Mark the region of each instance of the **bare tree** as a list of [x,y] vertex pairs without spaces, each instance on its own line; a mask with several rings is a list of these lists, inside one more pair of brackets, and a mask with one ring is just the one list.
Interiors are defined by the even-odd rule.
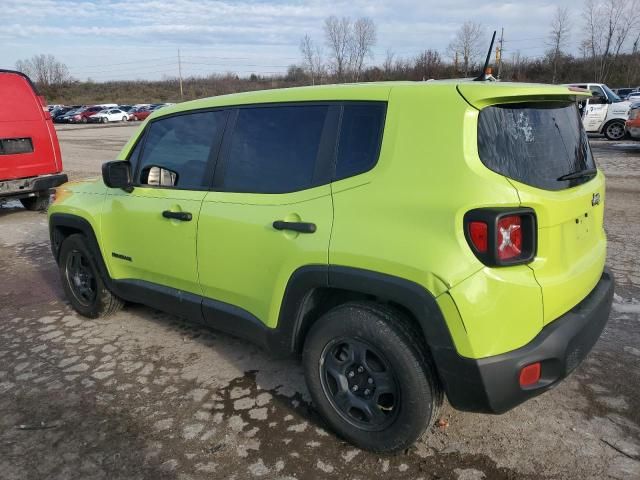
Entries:
[[417,56],[414,62],[417,75],[423,79],[421,80],[426,80],[438,77],[442,62],[440,55],[436,50],[425,50]]
[[567,8],[558,6],[554,15],[551,25],[551,29],[549,35],[548,44],[550,48],[549,52],[552,64],[553,71],[552,78],[552,83],[556,83],[558,66],[561,59],[563,49],[567,46],[569,35],[571,28],[569,17],[569,12]]
[[353,80],[358,81],[363,69],[365,57],[372,57],[372,49],[376,42],[377,38],[376,28],[374,22],[369,17],[361,17],[354,22],[353,26],[353,30],[350,36],[350,65],[352,72]]
[[387,49],[384,62],[383,61],[383,66],[384,74],[386,79],[389,79],[393,70],[394,60],[395,54],[391,49]]
[[338,82],[344,81],[349,65],[349,56],[351,52],[350,48],[351,42],[351,22],[349,18],[345,17],[339,19],[335,16],[330,16],[325,21],[324,29],[328,48],[329,48],[333,71],[337,78]]
[[481,53],[482,37],[484,29],[481,24],[470,21],[466,21],[461,27],[456,34],[455,38],[450,44],[448,48],[450,53],[457,59],[459,57],[462,61],[462,68],[465,78],[469,75],[470,70],[480,54]]
[[584,27],[583,51],[587,52],[592,63],[595,81],[606,82],[609,76],[611,68],[619,56],[631,32],[638,26],[638,0],[587,0],[583,14]]
[[59,85],[71,79],[67,66],[63,63],[59,61],[52,55],[39,54],[41,55],[34,55],[31,59],[20,60],[16,62],[16,69],[26,74],[35,82],[41,86],[46,87],[54,85]]
[[306,69],[311,78],[312,85],[320,81],[321,78],[324,71],[324,67],[322,57],[322,52],[320,47],[314,44],[313,40],[306,34],[301,41],[300,45],[300,49]]

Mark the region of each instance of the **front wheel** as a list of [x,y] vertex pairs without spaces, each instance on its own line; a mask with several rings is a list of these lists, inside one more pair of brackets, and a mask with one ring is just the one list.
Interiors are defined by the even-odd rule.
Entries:
[[338,434],[361,448],[377,452],[392,452],[408,448],[422,435],[432,422],[442,401],[442,392],[423,345],[419,340],[421,334],[415,331],[411,323],[398,312],[378,304],[355,302],[336,307],[318,319],[309,332],[305,341],[303,359],[306,380],[312,398],[319,411]]
[[106,287],[101,277],[95,261],[87,246],[85,237],[80,234],[73,234],[64,240],[60,248],[59,269],[64,291],[74,309],[83,316],[91,318],[105,317],[115,313],[123,307],[123,301],[110,292]]
[[625,135],[625,126],[624,122],[620,121],[611,121],[605,128],[604,133],[605,137],[609,140],[621,140]]

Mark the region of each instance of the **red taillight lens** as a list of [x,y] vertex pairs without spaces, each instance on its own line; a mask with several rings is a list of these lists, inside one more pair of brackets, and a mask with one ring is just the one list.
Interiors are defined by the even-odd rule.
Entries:
[[501,217],[498,222],[497,239],[497,252],[499,260],[507,260],[519,257],[522,252],[522,221],[520,216],[516,215]]
[[463,220],[465,237],[472,251],[481,262],[490,267],[505,266],[528,263],[535,259],[537,244],[537,223],[534,209],[526,207],[486,207],[468,211],[465,215]]
[[486,223],[477,221],[474,221],[469,223],[469,234],[472,244],[476,248],[478,252],[485,253],[488,249],[488,227]]
[[536,384],[540,380],[541,374],[541,366],[540,362],[537,362],[526,366],[521,369],[519,379],[520,386],[523,387],[530,386]]

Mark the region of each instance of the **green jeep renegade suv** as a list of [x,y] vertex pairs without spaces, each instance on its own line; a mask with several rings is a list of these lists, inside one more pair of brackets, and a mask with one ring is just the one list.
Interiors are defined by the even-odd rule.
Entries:
[[142,303],[254,341],[276,354],[301,354],[311,399],[335,432],[362,448],[385,452],[407,448],[433,423],[444,394],[455,409],[499,414],[556,385],[585,358],[605,326],[611,306],[614,280],[605,268],[606,240],[603,225],[605,182],[597,169],[575,104],[587,91],[557,86],[449,81],[366,84],[273,90],[217,97],[179,104],[154,113],[124,148],[118,160],[103,165],[103,179],[61,186],[49,213],[52,248],[69,301],[80,314],[93,318],[117,311],[125,301]]

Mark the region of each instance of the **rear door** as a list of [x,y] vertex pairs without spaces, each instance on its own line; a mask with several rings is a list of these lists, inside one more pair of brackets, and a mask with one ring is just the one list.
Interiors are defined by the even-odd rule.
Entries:
[[52,123],[45,112],[41,102],[27,77],[15,72],[0,71],[0,180],[6,180],[32,177],[45,174],[58,173],[62,170],[58,140]]
[[[327,265],[329,242],[333,218],[332,200],[329,182],[340,106],[328,104],[292,104],[239,107],[234,113],[229,125],[215,177],[214,190],[205,196],[200,216],[197,245],[199,278],[204,295],[211,299],[240,307],[271,327],[275,327],[287,281],[298,268],[308,265]],[[204,299],[205,320],[214,323],[217,315],[209,300]]]
[[595,164],[586,134],[581,125],[575,102],[560,100],[556,101],[517,103],[490,106],[480,110],[478,128],[478,153],[482,162],[490,169],[507,177],[518,191],[522,206],[531,207],[536,211],[538,229],[538,245],[535,259],[530,265],[542,289],[545,323],[553,321],[576,305],[594,288],[602,273],[606,255],[606,240],[603,228],[604,177],[601,172],[595,172]]
[[103,252],[113,279],[135,279],[200,295],[196,261],[196,237],[201,206],[213,173],[213,163],[218,151],[228,112],[224,111],[211,111],[163,117],[151,122],[129,158],[133,168],[135,189],[130,193],[116,188],[108,191],[101,223],[101,235]]

